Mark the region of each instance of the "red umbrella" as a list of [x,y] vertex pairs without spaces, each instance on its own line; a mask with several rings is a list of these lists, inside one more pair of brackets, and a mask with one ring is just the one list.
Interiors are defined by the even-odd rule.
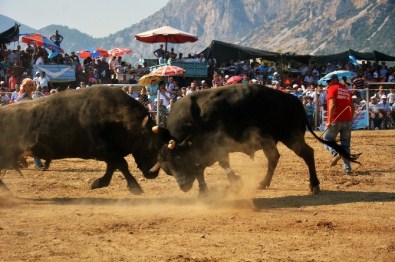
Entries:
[[52,41],[44,36],[40,34],[30,34],[28,35],[22,36],[21,41],[22,42],[27,44],[28,43],[42,47],[44,47],[54,52],[63,53],[63,49],[62,49]]
[[165,48],[167,51],[167,43],[179,43],[194,42],[198,40],[198,36],[179,30],[169,26],[164,26],[159,28],[151,30],[141,33],[135,35],[136,39],[142,42],[149,43],[156,43],[161,42],[166,43],[166,48]]
[[111,57],[116,56],[122,56],[126,54],[131,54],[132,52],[132,50],[131,49],[123,48],[113,48],[109,50],[108,51],[108,52]]
[[169,76],[182,75],[186,72],[185,71],[183,68],[175,66],[171,66],[167,65],[158,68],[151,73],[152,75],[161,76]]
[[243,80],[243,76],[237,75],[235,76],[233,76],[229,78],[225,84],[227,85],[231,84],[235,84],[242,81]]
[[93,58],[98,57],[108,57],[110,56],[106,49],[98,48],[89,48],[91,49],[86,49],[78,51],[77,54],[78,54],[80,58],[84,58],[84,59],[89,57]]

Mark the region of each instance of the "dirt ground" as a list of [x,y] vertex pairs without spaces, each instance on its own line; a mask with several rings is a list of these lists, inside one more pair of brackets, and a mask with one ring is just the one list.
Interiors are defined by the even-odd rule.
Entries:
[[395,261],[395,130],[383,131],[353,131],[352,151],[364,153],[360,158],[363,166],[353,165],[355,176],[343,175],[340,162],[336,167],[329,167],[331,158],[320,143],[307,133],[307,141],[315,149],[316,165],[322,191],[320,195],[309,196],[307,167],[295,154],[280,143],[279,150],[282,155],[269,190],[256,190],[258,182],[263,178],[267,164],[262,152],[257,152],[254,161],[245,155],[237,153],[231,155],[231,165],[242,178],[244,186],[239,192],[229,191],[226,177],[218,164],[206,169],[206,179],[211,192],[210,196],[204,200],[198,198],[197,182],[189,193],[184,193],[178,188],[175,179],[161,172],[157,179],[147,181],[137,169],[132,158],[128,157],[130,169],[146,192],[140,196],[134,196],[126,189],[126,182],[120,173],[116,173],[109,187],[90,191],[90,183],[104,173],[105,163],[92,160],[68,159],[54,161],[48,171],[35,170],[29,158],[30,166],[23,170],[23,177],[14,171],[8,171],[2,179],[11,192],[0,192],[0,261],[262,261]]

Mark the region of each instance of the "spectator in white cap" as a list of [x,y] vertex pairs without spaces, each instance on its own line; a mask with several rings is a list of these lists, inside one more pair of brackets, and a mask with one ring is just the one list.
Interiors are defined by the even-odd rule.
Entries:
[[36,86],[39,86],[40,84],[39,80],[40,74],[39,70],[38,72],[37,70],[33,78],[34,83],[35,81]]
[[380,127],[382,129],[387,129],[391,127],[388,124],[392,121],[390,121],[392,117],[391,113],[392,113],[391,107],[389,103],[387,101],[387,97],[386,95],[382,95],[379,103],[378,104],[379,110],[380,112],[383,116],[383,120]]

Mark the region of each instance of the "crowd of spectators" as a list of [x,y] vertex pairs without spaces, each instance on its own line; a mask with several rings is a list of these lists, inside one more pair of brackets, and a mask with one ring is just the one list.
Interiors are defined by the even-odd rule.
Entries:
[[[338,70],[347,70],[356,72],[356,77],[352,79],[343,78],[342,82],[350,89],[356,102],[362,107],[368,105],[369,109],[371,129],[384,129],[394,127],[395,117],[394,93],[393,88],[388,88],[384,85],[378,86],[378,89],[370,88],[366,94],[367,83],[395,82],[395,67],[388,67],[385,62],[376,63],[368,61],[364,61],[359,65],[348,63],[339,64],[329,63],[322,65],[313,62],[311,65],[289,66],[285,69],[283,64],[254,59],[242,61],[228,61],[218,65],[215,59],[206,60],[203,56],[191,55],[184,57],[182,53],[176,54],[173,47],[169,51],[165,51],[162,44],[153,54],[157,57],[159,64],[169,60],[199,62],[206,62],[209,66],[209,78],[201,79],[191,79],[181,76],[167,78],[163,83],[154,83],[144,88],[144,94],[130,94],[141,101],[152,111],[157,111],[158,104],[169,110],[174,103],[182,96],[205,89],[216,88],[231,83],[255,83],[265,85],[296,96],[301,100],[305,107],[308,118],[312,125],[318,125],[317,121],[325,107],[326,86],[318,84],[318,80],[326,74]],[[80,59],[76,52],[55,55],[50,57],[48,51],[44,48],[28,44],[23,51],[19,45],[13,50],[8,50],[5,45],[1,46],[0,55],[1,63],[0,72],[1,104],[13,103],[16,97],[11,95],[17,91],[24,78],[33,75],[31,71],[32,64],[64,64],[76,66],[76,83],[80,83],[79,86],[71,86],[67,88],[79,88],[98,83],[129,84],[136,84],[139,77],[150,72],[141,63],[135,67],[123,61],[121,56],[105,58],[101,57]],[[60,89],[45,76],[45,72],[35,72],[34,80],[39,90],[45,95],[49,95],[51,89]],[[161,95],[156,98],[158,89]],[[240,76],[235,81],[234,76]]]

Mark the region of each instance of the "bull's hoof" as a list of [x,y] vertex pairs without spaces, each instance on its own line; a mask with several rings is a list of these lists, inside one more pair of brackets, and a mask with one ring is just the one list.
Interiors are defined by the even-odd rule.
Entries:
[[99,179],[96,179],[92,182],[91,187],[91,189],[96,189],[106,187],[110,184],[108,183],[103,183],[102,179],[101,178],[97,178]]
[[317,185],[313,187],[310,187],[310,194],[313,195],[318,195],[320,192],[320,187],[321,186]]
[[206,201],[209,198],[210,192],[207,187],[203,190],[199,190],[198,199]]
[[240,191],[242,188],[243,187],[243,183],[241,179],[237,179],[239,180],[235,180],[231,181],[230,185],[228,189],[233,192],[236,193],[240,192]]
[[1,179],[0,180],[0,190],[6,192],[10,192],[10,191],[6,185],[5,185]]
[[144,193],[143,189],[138,185],[128,185],[128,188],[131,193],[135,195],[140,195]]
[[265,181],[263,181],[259,183],[258,189],[260,190],[264,190],[269,188],[270,185],[271,184]]

